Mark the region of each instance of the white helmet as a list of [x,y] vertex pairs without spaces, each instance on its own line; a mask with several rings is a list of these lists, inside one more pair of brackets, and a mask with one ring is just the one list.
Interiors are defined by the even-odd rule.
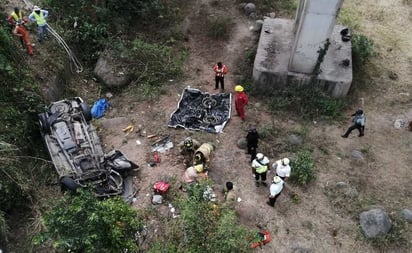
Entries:
[[273,183],[277,184],[278,183],[282,180],[281,179],[279,176],[275,176],[273,179]]
[[262,160],[264,157],[265,156],[261,153],[258,153],[256,156],[256,157],[258,160]]
[[288,158],[284,158],[283,161],[284,166],[285,165],[289,165],[290,161]]

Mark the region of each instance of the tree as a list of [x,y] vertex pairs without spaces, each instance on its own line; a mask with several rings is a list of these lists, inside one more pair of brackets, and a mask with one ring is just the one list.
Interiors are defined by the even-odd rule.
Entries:
[[102,200],[98,200],[90,190],[81,189],[78,194],[74,196],[67,194],[48,212],[44,216],[45,231],[35,237],[35,244],[41,244],[51,240],[55,248],[73,252],[123,252],[127,250],[130,252],[135,252],[139,249],[134,236],[143,228],[142,223],[137,211],[127,204],[119,197]]

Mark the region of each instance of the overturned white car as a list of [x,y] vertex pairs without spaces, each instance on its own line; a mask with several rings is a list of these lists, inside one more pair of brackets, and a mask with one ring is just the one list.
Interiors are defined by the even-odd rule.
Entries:
[[62,189],[69,190],[74,192],[79,187],[93,186],[96,196],[104,198],[112,196],[121,195],[128,203],[132,198],[134,193],[131,173],[139,167],[132,162],[123,154],[118,150],[114,150],[106,154],[104,154],[96,129],[93,125],[89,123],[92,118],[90,107],[79,97],[67,99],[52,103],[47,108],[46,112],[38,114],[41,132],[55,168],[59,176]]

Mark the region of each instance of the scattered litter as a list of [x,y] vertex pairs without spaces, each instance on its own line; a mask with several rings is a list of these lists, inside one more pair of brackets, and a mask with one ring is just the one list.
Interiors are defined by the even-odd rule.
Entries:
[[140,140],[136,140],[136,144],[138,145],[142,145],[141,144]]
[[237,202],[241,202],[242,200],[239,196],[237,199]]
[[148,135],[147,138],[150,138],[148,139],[156,137],[158,135]]
[[160,163],[161,161],[160,156],[158,152],[154,152],[154,160],[156,163]]
[[406,123],[403,119],[396,119],[394,123],[394,127],[398,129],[403,128],[405,127]]
[[113,97],[113,94],[109,92],[108,92],[104,95],[109,99]]
[[156,205],[164,203],[163,202],[163,196],[159,195],[153,195],[152,200],[152,204]]
[[133,203],[137,201],[137,198],[134,197],[132,200]]
[[163,153],[174,147],[173,143],[170,139],[170,136],[167,136],[155,142],[150,146],[152,147],[151,150],[152,152],[156,152]]

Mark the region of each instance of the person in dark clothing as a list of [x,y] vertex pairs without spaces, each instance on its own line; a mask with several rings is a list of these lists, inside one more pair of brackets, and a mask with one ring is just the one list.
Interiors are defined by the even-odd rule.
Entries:
[[257,148],[258,147],[259,135],[255,127],[251,126],[246,137],[247,143],[247,153],[251,155],[251,162],[256,158]]
[[353,120],[353,125],[348,128],[345,134],[340,137],[344,138],[348,138],[348,137],[352,130],[357,129],[358,129],[359,133],[358,137],[359,136],[360,137],[364,136],[365,125],[366,119],[365,115],[362,109],[358,109],[355,113],[351,115],[353,117],[352,122]]

